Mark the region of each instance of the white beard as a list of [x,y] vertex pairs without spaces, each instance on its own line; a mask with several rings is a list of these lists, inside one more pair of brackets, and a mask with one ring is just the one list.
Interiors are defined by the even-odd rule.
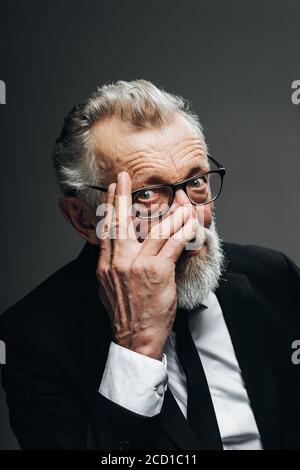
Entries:
[[218,286],[219,279],[222,271],[224,260],[224,253],[221,247],[221,241],[217,232],[213,218],[210,228],[200,227],[198,231],[198,237],[204,239],[205,249],[200,253],[185,259],[179,259],[176,265],[176,271],[175,276],[177,288],[177,307],[181,309],[192,310],[199,306],[208,293],[215,290]]

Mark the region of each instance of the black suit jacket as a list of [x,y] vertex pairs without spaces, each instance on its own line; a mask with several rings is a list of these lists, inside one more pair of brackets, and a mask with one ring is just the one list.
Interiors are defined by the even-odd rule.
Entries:
[[[200,449],[199,444],[170,391],[166,391],[162,412],[151,418],[136,414],[108,400],[98,392],[112,336],[110,321],[98,297],[96,276],[97,248],[86,245],[78,258],[62,268],[0,317],[0,338],[5,341],[7,350],[6,365],[2,367],[2,384],[7,393],[11,426],[22,448],[103,449]],[[281,253],[264,248],[224,243],[227,265],[216,293],[222,308],[262,440],[265,449],[300,448],[300,367],[291,362],[293,340],[300,339],[300,271],[294,263]]]

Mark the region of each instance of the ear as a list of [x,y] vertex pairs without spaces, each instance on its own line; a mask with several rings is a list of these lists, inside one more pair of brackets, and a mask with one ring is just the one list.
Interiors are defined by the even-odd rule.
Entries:
[[64,216],[68,222],[72,225],[82,238],[91,244],[95,245],[99,245],[99,241],[96,234],[97,217],[96,216],[86,202],[82,199],[77,197],[68,196],[64,196],[59,199],[59,206]]

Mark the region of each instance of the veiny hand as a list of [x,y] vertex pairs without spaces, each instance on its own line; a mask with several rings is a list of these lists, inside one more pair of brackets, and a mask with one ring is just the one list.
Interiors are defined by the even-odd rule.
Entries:
[[[111,320],[115,342],[124,347],[153,358],[161,360],[167,339],[171,333],[176,311],[177,298],[176,297],[175,264],[187,243],[196,235],[198,220],[191,206],[180,206],[163,220],[152,228],[145,240],[141,243],[128,232],[132,218],[129,214],[129,209],[132,203],[131,192],[131,180],[127,172],[121,172],[118,176],[117,184],[113,183],[109,187],[107,197],[108,209],[102,223],[99,260],[97,270],[97,276],[99,283],[100,296]],[[113,205],[115,209],[115,219],[116,239],[110,239],[109,235],[113,221]],[[120,206],[120,196],[127,196],[125,205]],[[170,233],[170,238],[162,237],[164,233]]]

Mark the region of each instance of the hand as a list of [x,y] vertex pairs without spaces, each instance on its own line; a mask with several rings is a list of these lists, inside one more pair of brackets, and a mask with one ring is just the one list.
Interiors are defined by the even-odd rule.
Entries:
[[[171,333],[176,311],[177,302],[175,276],[175,264],[187,243],[196,235],[198,223],[197,217],[192,206],[180,206],[152,228],[145,240],[141,244],[133,235],[129,234],[132,218],[128,213],[132,203],[131,192],[131,179],[125,171],[118,175],[118,181],[109,186],[107,198],[108,209],[102,223],[99,260],[97,268],[97,276],[99,283],[100,296],[111,320],[115,342],[124,347],[153,358],[161,360],[167,339]],[[115,210],[115,219],[116,239],[110,239],[109,235],[113,222],[113,206]],[[121,206],[119,195],[127,202]],[[170,234],[169,238],[163,234]]]

